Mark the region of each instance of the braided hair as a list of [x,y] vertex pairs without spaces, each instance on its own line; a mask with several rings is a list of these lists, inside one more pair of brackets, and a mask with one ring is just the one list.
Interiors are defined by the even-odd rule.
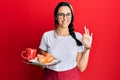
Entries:
[[63,6],[68,6],[70,9],[72,14],[72,18],[70,23],[69,26],[68,25],[70,35],[73,37],[76,42],[77,45],[79,46],[83,45],[82,44],[76,37],[74,30],[74,24],[73,26],[74,16],[72,6],[67,2],[60,2],[56,7],[54,11],[54,19],[55,25],[58,24],[59,24],[57,19],[56,19],[59,8]]

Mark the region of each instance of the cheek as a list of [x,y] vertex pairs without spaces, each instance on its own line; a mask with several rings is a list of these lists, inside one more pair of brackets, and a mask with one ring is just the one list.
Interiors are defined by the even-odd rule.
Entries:
[[62,23],[63,20],[62,19],[58,19],[58,23]]
[[71,19],[68,21],[71,22]]
[[68,24],[72,23],[71,22],[71,20],[68,20]]
[[[58,19],[57,17],[57,20],[59,24],[63,24],[64,19],[63,21],[63,19]],[[71,22],[71,19],[70,19],[68,20],[67,21],[68,26]]]

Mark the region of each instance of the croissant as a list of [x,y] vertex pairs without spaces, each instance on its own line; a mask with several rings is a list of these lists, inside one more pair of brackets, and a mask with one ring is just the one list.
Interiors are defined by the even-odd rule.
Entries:
[[54,59],[54,57],[49,53],[45,53],[44,55],[38,54],[37,57],[39,62],[45,64],[45,63],[49,63],[53,61]]

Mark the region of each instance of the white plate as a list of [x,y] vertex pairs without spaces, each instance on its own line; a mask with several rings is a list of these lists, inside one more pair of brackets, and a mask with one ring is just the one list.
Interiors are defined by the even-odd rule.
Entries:
[[55,58],[52,62],[43,64],[44,63],[40,63],[37,59],[37,56],[36,58],[32,60],[28,60],[32,63],[30,64],[37,65],[50,66],[55,65],[61,62],[61,61]]

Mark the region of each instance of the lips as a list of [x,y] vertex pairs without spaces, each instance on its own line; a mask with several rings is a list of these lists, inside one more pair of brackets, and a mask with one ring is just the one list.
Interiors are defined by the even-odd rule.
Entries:
[[63,24],[65,24],[69,22],[70,21],[62,21]]

